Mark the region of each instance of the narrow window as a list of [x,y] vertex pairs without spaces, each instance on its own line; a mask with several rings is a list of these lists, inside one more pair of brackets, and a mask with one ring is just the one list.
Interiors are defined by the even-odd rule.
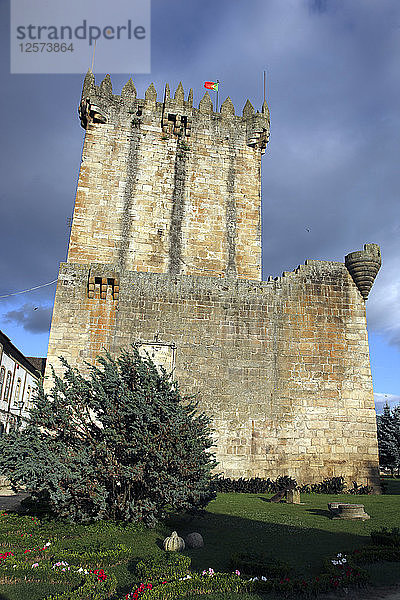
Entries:
[[19,401],[19,396],[21,384],[21,378],[18,378],[15,390],[14,401],[14,406],[18,405]]
[[26,398],[26,407],[28,411],[30,408],[30,402],[31,390],[31,386],[28,385],[27,389]]
[[0,399],[1,401],[4,384],[5,374],[5,369],[3,366],[0,371]]
[[10,390],[11,378],[12,376],[11,371],[8,371],[7,374],[5,387],[4,400],[6,402],[8,402]]

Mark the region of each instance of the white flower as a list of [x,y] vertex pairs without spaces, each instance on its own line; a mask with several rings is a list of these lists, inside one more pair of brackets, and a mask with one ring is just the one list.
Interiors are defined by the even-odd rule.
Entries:
[[47,547],[51,545],[51,544],[52,543],[48,542],[43,546],[46,547]]
[[261,579],[263,581],[267,581],[267,578],[264,576],[262,576]]

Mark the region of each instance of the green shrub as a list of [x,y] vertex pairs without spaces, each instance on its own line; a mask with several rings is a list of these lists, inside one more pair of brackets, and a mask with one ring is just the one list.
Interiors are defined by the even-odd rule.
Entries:
[[214,490],[218,492],[254,493],[276,493],[281,490],[296,487],[296,480],[288,476],[278,477],[275,482],[269,478],[263,479],[257,477],[249,479],[240,478],[236,480],[228,478],[220,477],[213,480],[212,485]]
[[346,485],[343,477],[334,477],[325,479],[323,482],[298,486],[296,480],[288,476],[283,476],[278,478],[274,481],[269,478],[263,479],[257,477],[248,479],[240,478],[236,480],[228,478],[220,477],[214,479],[212,486],[215,491],[229,493],[229,492],[244,493],[276,493],[282,490],[297,488],[302,493],[335,494],[346,493],[359,495],[372,493],[372,487],[365,485],[359,485],[353,481],[353,487],[346,491]]
[[14,485],[23,485],[31,493],[32,501],[59,518],[80,522],[107,519],[140,522],[153,525],[168,512],[190,511],[204,508],[215,495],[210,486],[212,469],[216,466],[213,455],[207,451],[212,445],[210,419],[196,411],[197,404],[192,397],[181,397],[177,383],[163,370],[159,371],[149,358],[142,358],[134,345],[130,353],[125,351],[115,360],[109,356],[97,359],[102,368],[90,367],[90,378],[86,379],[60,357],[66,370],[63,378],[57,377],[53,370],[54,386],[50,394],[45,394],[41,385],[27,426],[23,430],[16,429],[0,438],[0,469]]
[[300,487],[300,492],[304,493],[333,494],[337,494],[345,492],[346,486],[343,476],[328,478],[321,482],[320,483],[304,485]]

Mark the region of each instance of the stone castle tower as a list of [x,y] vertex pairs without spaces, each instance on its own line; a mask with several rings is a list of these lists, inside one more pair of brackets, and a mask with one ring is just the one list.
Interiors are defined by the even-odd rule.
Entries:
[[85,78],[79,115],[86,132],[67,262],[60,265],[47,362],[60,374],[59,356],[63,356],[73,365],[83,369],[85,360],[92,364],[105,346],[114,355],[134,342],[173,373],[184,392],[199,392],[200,408],[212,416],[216,434],[218,470],[231,477],[275,477],[287,474],[304,483],[321,481],[325,477],[344,475],[348,481],[366,482],[378,486],[378,461],[375,415],[366,324],[365,301],[381,263],[379,247],[373,243],[347,256],[345,262],[309,261],[281,277],[261,282],[261,159],[269,138],[269,113],[266,103],[257,113],[248,100],[240,117],[228,97],[216,113],[207,92],[195,109],[192,89],[186,99],[180,83],[172,99],[168,85],[160,102],[152,84],[141,100],[130,79],[119,96],[113,94],[109,75],[97,87],[91,71]]

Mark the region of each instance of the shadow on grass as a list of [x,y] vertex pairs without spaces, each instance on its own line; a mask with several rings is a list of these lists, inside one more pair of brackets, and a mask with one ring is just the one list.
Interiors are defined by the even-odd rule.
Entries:
[[[230,572],[236,567],[230,563],[231,555],[239,552],[269,554],[291,565],[292,569],[307,577],[314,576],[321,572],[324,566],[324,560],[331,560],[340,552],[347,553],[370,543],[370,531],[378,529],[385,523],[386,512],[378,515],[378,510],[383,510],[377,503],[375,509],[365,501],[366,510],[372,517],[370,521],[363,522],[332,520],[329,510],[321,506],[321,499],[308,497],[303,505],[294,505],[266,502],[266,498],[255,495],[226,495],[224,500],[215,500],[219,505],[212,503],[202,519],[194,520],[190,525],[176,517],[172,517],[165,521],[167,536],[175,529],[182,538],[193,532],[199,532],[204,538],[204,547],[196,550],[187,549],[183,552],[192,558],[192,567],[196,570],[201,571],[210,567],[219,571]],[[243,516],[224,514],[223,502],[226,502],[226,513],[240,511]],[[335,501],[335,496],[329,496],[328,501]],[[322,499],[326,507],[327,499]],[[387,525],[395,526],[387,520]]]
[[159,549],[163,551],[164,550],[163,545],[164,540],[161,538],[157,538],[156,541],[156,545],[157,545]]
[[[271,503],[270,498],[260,497],[258,497],[258,499],[264,502],[269,503],[274,504],[272,503]],[[286,504],[285,500],[282,499],[282,500],[276,503],[276,504],[283,503],[281,504]]]
[[385,490],[385,495],[400,495],[400,478],[396,477],[392,477],[388,475],[383,475],[385,476],[381,476],[381,481],[382,480],[386,489]]
[[327,517],[327,518],[331,519],[332,515],[332,514],[329,510],[319,509],[307,509],[307,512],[310,514]]

